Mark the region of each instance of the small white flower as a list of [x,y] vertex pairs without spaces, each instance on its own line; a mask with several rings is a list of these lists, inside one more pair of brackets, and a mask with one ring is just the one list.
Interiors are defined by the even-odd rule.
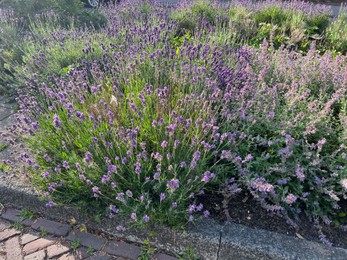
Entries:
[[112,94],[110,104],[114,103],[117,107],[118,106],[118,102],[116,97],[113,95]]
[[347,190],[347,179],[342,179],[340,183],[345,190]]

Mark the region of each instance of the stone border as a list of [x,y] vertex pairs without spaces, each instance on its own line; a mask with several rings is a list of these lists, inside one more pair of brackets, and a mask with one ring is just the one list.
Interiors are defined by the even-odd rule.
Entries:
[[[188,227],[185,233],[176,232],[168,228],[162,227],[155,227],[150,230],[155,232],[154,243],[157,248],[170,252],[176,253],[180,253],[188,248],[192,248],[205,259],[211,260],[244,259],[252,259],[256,260],[269,259],[289,259],[318,260],[322,259],[329,260],[343,260],[347,259],[347,249],[339,248],[329,248],[322,244],[288,236],[269,231],[253,229],[243,225],[235,224],[221,225],[210,219],[199,222],[196,226]],[[149,237],[149,230],[127,228],[125,232],[117,231],[116,226],[121,225],[127,226],[126,219],[116,218],[110,219],[106,218],[102,219],[101,224],[92,222],[76,209],[68,207],[59,207],[47,208],[44,201],[40,200],[38,195],[29,190],[24,190],[16,186],[8,187],[0,183],[0,203],[13,206],[17,208],[28,208],[35,212],[40,212],[41,215],[52,220],[67,223],[72,216],[80,223],[84,223],[91,229],[98,230],[110,235],[123,238],[128,241],[138,243],[142,243]]]
[[[112,238],[107,238],[87,232],[82,232],[78,230],[78,226],[73,227],[72,225],[49,220],[41,217],[37,218],[28,219],[21,217],[22,212],[12,208],[6,208],[6,210],[0,214],[0,259],[17,260],[53,259],[64,260],[84,259],[88,260],[97,259],[112,260],[110,259],[121,260],[137,260],[143,251],[139,246],[128,243]],[[177,258],[158,252],[151,257],[156,260],[178,260]]]

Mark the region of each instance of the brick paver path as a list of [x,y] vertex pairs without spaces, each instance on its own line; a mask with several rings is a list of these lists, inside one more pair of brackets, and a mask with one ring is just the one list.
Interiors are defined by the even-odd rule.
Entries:
[[[57,259],[61,260],[84,259],[112,259],[123,260],[127,259],[136,260],[142,251],[139,246],[121,241],[115,240],[108,240],[104,237],[85,232],[75,231],[70,225],[49,220],[42,218],[38,218],[34,220],[24,220],[20,218],[20,211],[10,208],[3,211],[0,217],[0,260],[34,260]],[[158,253],[152,258],[160,260],[173,260],[178,259],[165,254]],[[20,231],[14,228],[22,227]]]

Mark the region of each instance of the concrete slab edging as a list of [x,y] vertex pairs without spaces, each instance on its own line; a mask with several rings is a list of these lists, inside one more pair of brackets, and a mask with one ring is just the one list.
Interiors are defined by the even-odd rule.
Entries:
[[[234,224],[221,225],[210,219],[199,222],[194,226],[187,228],[185,232],[176,232],[171,229],[163,227],[155,227],[150,230],[156,233],[154,244],[157,248],[169,251],[175,253],[181,252],[188,248],[193,248],[196,253],[209,260],[248,259],[260,260],[271,259],[334,260],[347,260],[347,250],[333,247],[329,248],[322,244],[288,236],[264,230],[256,230],[243,225]],[[15,186],[10,187],[3,183],[0,183],[0,203],[18,208],[28,208],[35,212],[38,212],[45,217],[56,221],[67,222],[72,216],[80,223],[85,223],[89,228],[101,231],[114,236],[123,238],[131,242],[141,243],[148,238],[149,230],[128,228],[123,232],[117,231],[116,226],[121,225],[127,227],[128,222],[124,219],[118,218],[109,219],[105,218],[99,223],[92,222],[77,209],[68,207],[58,207],[48,208],[45,206],[46,202],[42,201],[38,195],[32,189]],[[342,235],[341,239],[347,236]]]

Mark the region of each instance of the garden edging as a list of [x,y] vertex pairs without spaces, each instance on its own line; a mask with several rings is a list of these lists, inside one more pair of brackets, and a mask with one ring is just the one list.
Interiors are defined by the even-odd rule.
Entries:
[[[329,248],[322,244],[301,239],[290,237],[273,232],[262,230],[257,230],[238,224],[228,224],[223,226],[217,223],[213,219],[203,221],[192,227],[187,228],[186,233],[176,232],[168,228],[156,227],[152,230],[156,234],[154,243],[157,248],[177,253],[189,247],[194,248],[194,251],[206,259],[258,259],[303,259],[308,260],[323,259],[330,260],[347,259],[347,250],[340,248]],[[65,222],[72,216],[80,223],[87,223],[88,219],[77,210],[73,208],[65,207],[59,207],[47,208],[44,201],[40,200],[39,196],[31,190],[14,185],[10,187],[4,183],[0,183],[0,203],[13,206],[17,208],[28,208],[35,212],[39,212],[45,217],[53,220]],[[116,226],[126,223],[121,219],[108,219],[104,218],[100,223],[88,223],[88,227],[95,230],[99,230],[108,234],[123,238],[129,241],[141,243],[148,238],[148,231],[139,229],[129,228],[123,233],[116,230]]]

